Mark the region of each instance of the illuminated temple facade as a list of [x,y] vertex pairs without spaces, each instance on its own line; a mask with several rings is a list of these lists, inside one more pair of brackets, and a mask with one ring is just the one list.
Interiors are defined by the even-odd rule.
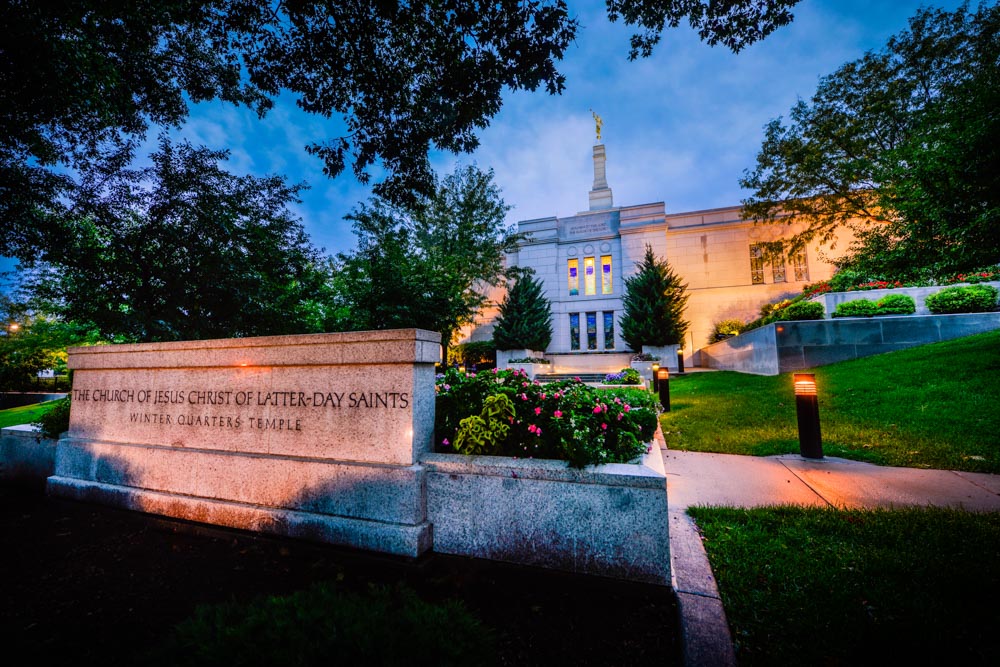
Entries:
[[[617,355],[631,351],[621,337],[624,279],[634,274],[648,244],[659,259],[666,259],[687,287],[689,297],[685,317],[691,324],[683,345],[687,357],[708,344],[715,323],[726,318],[756,319],[763,304],[799,293],[806,284],[831,277],[834,270],[828,259],[838,256],[831,248],[813,245],[780,261],[765,262],[762,245],[797,232],[797,228],[784,225],[757,225],[741,219],[741,208],[735,207],[667,214],[664,202],[616,207],[606,178],[604,145],[594,145],[594,183],[589,195],[589,210],[566,217],[551,217],[520,221],[517,228],[527,237],[507,259],[509,266],[531,267],[542,283],[551,305],[553,334],[547,355],[578,355],[580,369],[614,368],[622,363],[620,355],[604,364],[597,359],[584,359],[589,355]],[[497,310],[495,306],[484,312],[474,328],[466,331],[466,340],[489,339]],[[490,295],[495,304],[503,300],[503,292]]]

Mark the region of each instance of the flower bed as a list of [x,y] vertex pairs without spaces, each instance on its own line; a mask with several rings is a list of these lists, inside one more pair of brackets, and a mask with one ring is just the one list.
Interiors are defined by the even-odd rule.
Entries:
[[513,370],[463,374],[452,369],[436,378],[437,397],[435,429],[435,445],[438,452],[566,460],[574,467],[635,460],[646,451],[656,429],[657,405],[653,396],[641,390],[619,389],[599,390],[574,379],[544,384],[530,380],[525,372]]

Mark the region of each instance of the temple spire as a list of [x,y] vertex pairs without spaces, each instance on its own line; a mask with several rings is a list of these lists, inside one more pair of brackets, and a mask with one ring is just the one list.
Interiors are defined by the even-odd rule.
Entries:
[[608,185],[606,177],[606,156],[604,144],[598,144],[593,147],[594,180],[592,189],[589,194],[590,211],[603,210],[613,208],[613,200],[612,191]]

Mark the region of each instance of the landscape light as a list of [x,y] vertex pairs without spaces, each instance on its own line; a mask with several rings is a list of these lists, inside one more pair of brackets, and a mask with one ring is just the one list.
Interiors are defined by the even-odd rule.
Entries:
[[682,374],[685,372],[684,363],[684,357],[682,348],[678,348],[677,353],[678,370],[678,374]]
[[800,453],[803,457],[818,459],[823,458],[823,454],[819,419],[817,387],[814,374],[796,373],[793,378],[800,447]]
[[465,374],[466,370],[466,366],[463,364],[459,364],[458,369],[459,373],[464,374]]
[[13,322],[9,324],[8,329],[11,333],[15,333],[19,330],[20,326],[17,322]]
[[667,368],[661,368],[657,371],[656,376],[658,383],[659,399],[664,411],[668,412],[671,410],[670,403],[669,380],[669,372]]
[[652,388],[655,393],[658,387],[657,381],[657,377],[660,367],[659,361],[654,361],[651,366],[653,375],[652,382]]

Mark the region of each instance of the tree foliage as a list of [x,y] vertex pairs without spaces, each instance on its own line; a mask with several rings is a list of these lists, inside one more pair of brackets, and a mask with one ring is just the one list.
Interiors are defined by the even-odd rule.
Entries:
[[354,253],[338,255],[334,284],[341,317],[336,327],[346,330],[356,330],[417,327],[442,333],[442,345],[448,346],[455,331],[472,320],[486,302],[485,289],[487,285],[498,285],[505,274],[503,254],[514,249],[519,237],[503,222],[508,209],[493,179],[493,171],[484,172],[473,166],[461,167],[437,183],[433,196],[412,207],[401,207],[377,197],[362,205],[349,216],[358,236],[358,248]]
[[66,348],[71,345],[94,344],[101,340],[98,332],[89,326],[73,322],[65,322],[53,317],[33,312],[25,304],[17,302],[7,295],[0,294],[0,368],[0,390],[16,390],[29,389],[40,371],[53,370],[58,374],[66,373]]
[[544,295],[542,285],[534,276],[533,272],[529,269],[521,272],[500,305],[500,312],[495,325],[493,336],[497,349],[504,350],[523,349],[543,351],[549,346],[552,336],[551,313],[550,303]]
[[663,346],[681,343],[690,323],[682,318],[688,297],[685,293],[687,287],[673,271],[667,262],[656,258],[651,247],[647,244],[643,260],[639,263],[637,274],[625,279],[625,292],[623,298],[624,312],[620,321],[622,337],[633,351],[641,351],[643,346]]
[[795,246],[814,238],[829,240],[841,224],[852,229],[858,238],[841,264],[871,276],[918,277],[921,272],[937,274],[974,269],[1000,260],[1000,144],[1000,7],[982,5],[974,12],[963,6],[953,12],[922,7],[910,21],[908,29],[890,39],[883,51],[871,52],[822,79],[811,101],[801,100],[792,108],[788,125],[779,118],[769,123],[755,169],[747,171],[740,184],[754,192],[744,203],[746,216],[760,222],[805,222],[808,228],[794,239]]
[[[149,126],[181,125],[192,102],[219,99],[266,113],[278,93],[289,92],[303,110],[344,122],[339,136],[319,137],[305,148],[323,160],[325,173],[334,178],[348,166],[365,182],[373,165],[387,174],[375,193],[398,204],[415,205],[419,195],[429,196],[435,187],[427,156],[429,150],[474,151],[478,134],[501,107],[504,90],[563,90],[564,78],[556,66],[580,28],[563,0],[416,0],[409,2],[328,2],[253,0],[111,0],[68,2],[11,1],[0,7],[0,181],[0,254],[28,257],[39,248],[35,228],[64,213],[62,201],[76,186],[66,172],[102,174],[127,165]],[[791,20],[788,10],[798,0],[684,0],[665,4],[648,0],[608,0],[608,16],[642,28],[632,42],[632,56],[648,54],[666,26],[676,27],[685,16],[705,41],[738,50]]]
[[301,186],[289,186],[279,177],[234,176],[219,166],[228,154],[184,144],[175,145],[162,136],[149,168],[116,171],[102,180],[84,180],[67,211],[45,228],[44,253],[25,261],[31,270],[26,286],[44,309],[68,320],[93,323],[104,335],[118,335],[134,341],[175,340],[321,331],[324,325],[325,277],[320,256],[308,241],[299,219],[288,210]]

